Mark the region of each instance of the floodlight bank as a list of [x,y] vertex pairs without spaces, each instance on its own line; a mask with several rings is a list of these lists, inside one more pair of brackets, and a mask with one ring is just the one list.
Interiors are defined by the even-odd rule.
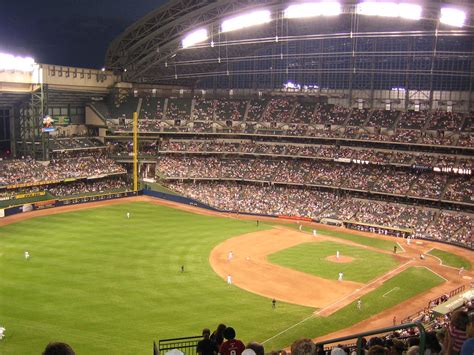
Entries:
[[203,28],[201,28],[190,33],[183,38],[182,43],[183,48],[187,48],[191,46],[204,41],[208,39],[209,38],[207,29]]
[[305,3],[301,4],[291,5],[284,11],[284,16],[287,18],[303,18],[319,16],[336,16],[341,14],[341,6],[339,2],[315,2],[313,3]]
[[373,16],[390,17],[398,17],[408,19],[418,20],[421,19],[422,11],[422,7],[419,5],[407,3],[403,3],[387,2],[380,3],[368,1],[357,5],[356,12],[361,15]]
[[271,21],[271,14],[269,10],[259,10],[245,14],[232,18],[223,21],[221,26],[222,32],[227,32],[241,29],[261,24],[267,23]]
[[466,13],[463,11],[458,9],[452,8],[442,8],[441,11],[441,15],[440,22],[444,24],[456,27],[463,27],[465,23],[466,19]]
[[4,53],[0,53],[0,70],[15,71],[28,72],[32,72],[34,69],[34,65],[36,64],[34,59],[30,57],[22,57],[16,56],[9,54]]

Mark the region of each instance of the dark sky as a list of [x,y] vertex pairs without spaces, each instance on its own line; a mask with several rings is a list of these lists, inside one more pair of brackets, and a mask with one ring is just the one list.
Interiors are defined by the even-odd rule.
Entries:
[[135,21],[168,1],[166,0],[18,0],[0,0],[0,52],[7,52],[13,54],[33,56],[37,62],[43,63],[93,68],[99,68],[103,66],[106,50],[111,41]]

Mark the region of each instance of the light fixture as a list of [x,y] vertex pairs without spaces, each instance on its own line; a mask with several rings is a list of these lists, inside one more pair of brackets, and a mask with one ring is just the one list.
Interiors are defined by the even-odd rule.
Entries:
[[228,32],[250,27],[253,26],[262,24],[267,23],[271,21],[271,15],[270,11],[266,10],[258,10],[256,11],[237,16],[223,21],[221,25],[222,32]]
[[292,5],[288,6],[284,12],[284,16],[287,18],[303,18],[319,16],[336,16],[341,14],[341,6],[339,2],[330,2],[324,1],[322,2],[312,2],[297,4]]
[[205,41],[209,38],[207,29],[203,28],[201,28],[190,33],[183,38],[182,42],[182,46],[183,48],[187,48],[201,42]]
[[357,5],[356,12],[361,15],[373,16],[388,17],[397,17],[414,20],[418,20],[421,19],[422,13],[422,8],[420,5],[408,3],[382,2],[367,1],[361,3]]
[[441,8],[441,14],[440,21],[441,23],[455,27],[463,27],[465,23],[466,19],[466,13],[463,11],[458,9],[452,8]]
[[22,57],[16,56],[9,54],[4,53],[0,53],[0,70],[6,70],[26,72],[32,72],[36,63],[34,59],[30,57]]

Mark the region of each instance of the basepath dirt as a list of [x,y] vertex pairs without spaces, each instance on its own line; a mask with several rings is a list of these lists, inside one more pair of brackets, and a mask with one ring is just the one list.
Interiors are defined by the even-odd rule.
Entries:
[[[327,316],[381,285],[385,281],[410,266],[426,267],[446,280],[444,283],[353,326],[317,339],[323,340],[392,325],[395,316],[397,322],[427,306],[428,301],[448,292],[462,285],[469,287],[474,278],[474,271],[465,271],[461,276],[458,269],[442,265],[438,259],[425,254],[430,250],[435,248],[459,255],[472,260],[474,252],[454,246],[435,242],[412,240],[409,245],[402,239],[355,231],[350,233],[376,238],[389,240],[398,245],[398,250],[403,252],[393,255],[401,262],[397,268],[366,284],[347,281],[338,282],[337,273],[332,281],[269,263],[266,257],[271,253],[303,243],[309,242],[318,243],[325,240],[329,240],[344,244],[355,245],[355,243],[318,234],[315,238],[309,233],[299,231],[283,226],[279,226],[268,230],[264,230],[235,237],[227,240],[214,248],[208,259],[214,271],[224,279],[231,274],[233,284],[250,292],[281,301],[318,308],[314,315]],[[1,226],[36,217],[129,202],[145,201],[155,204],[163,205],[199,214],[230,218],[275,222],[274,218],[221,213],[150,197],[140,196],[68,206],[23,213],[0,219]],[[315,228],[319,231],[330,230],[344,230],[339,227],[334,227],[305,222],[304,224]],[[335,256],[329,258],[334,262],[351,262],[343,255],[337,261]],[[277,220],[284,223],[296,223],[293,221]],[[424,260],[420,259],[420,254],[427,255]],[[232,257],[229,261],[229,251],[232,251]]]

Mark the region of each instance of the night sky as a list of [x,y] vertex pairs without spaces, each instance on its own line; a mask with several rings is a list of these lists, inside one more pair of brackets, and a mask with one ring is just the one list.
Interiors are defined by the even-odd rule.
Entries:
[[168,0],[46,0],[42,1],[34,0],[0,0],[0,51],[18,55],[28,55],[34,57],[37,62],[42,63],[82,67],[93,68],[101,68],[104,63],[106,49],[113,39],[120,34],[130,25],[151,11],[164,4]]

